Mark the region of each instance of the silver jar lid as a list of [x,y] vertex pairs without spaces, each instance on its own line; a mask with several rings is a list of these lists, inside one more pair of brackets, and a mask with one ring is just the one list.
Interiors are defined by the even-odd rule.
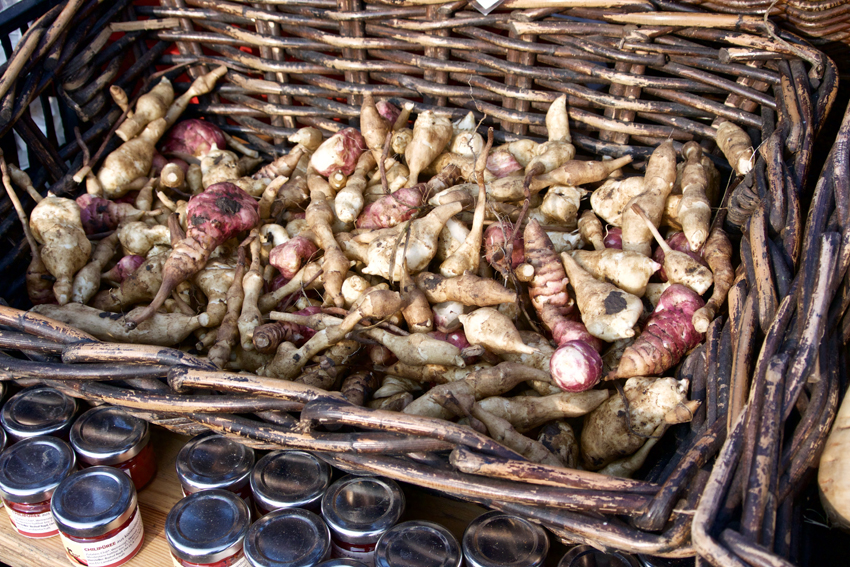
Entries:
[[114,465],[135,457],[146,445],[150,436],[148,423],[144,420],[135,417],[117,407],[103,406],[88,410],[75,421],[70,433],[70,442],[82,460],[89,464],[100,465]]
[[178,453],[176,464],[177,473],[184,488],[187,493],[242,484],[248,481],[254,462],[255,457],[252,449],[222,435],[207,432],[194,437]]
[[0,454],[5,449],[8,442],[8,438],[6,433],[4,429],[0,428]]
[[11,397],[5,404],[0,412],[0,423],[13,439],[18,440],[41,435],[61,434],[69,429],[77,409],[77,404],[76,400],[53,388],[47,387],[33,387],[22,391]]
[[333,558],[320,563],[315,567],[367,567],[366,564],[356,560],[344,558]]
[[245,537],[244,552],[249,564],[255,567],[313,567],[327,556],[330,548],[330,532],[322,518],[308,510],[297,508],[275,510],[253,524]]
[[330,486],[322,499],[322,514],[331,529],[341,538],[350,543],[375,543],[383,533],[397,522],[403,512],[405,503],[404,496],[399,486],[392,480],[375,477],[347,475]]
[[597,550],[589,545],[580,545],[570,549],[560,561],[557,567],[641,567],[638,561],[634,556],[618,553],[620,552],[605,553]]
[[276,451],[266,455],[258,461],[252,472],[250,480],[252,492],[256,503],[265,510],[274,510],[282,508],[303,507],[317,502],[328,488],[330,481],[330,466],[306,451]]
[[409,521],[398,524],[386,532],[378,542],[375,552],[375,567],[460,567],[462,559],[461,550],[456,538],[445,528],[435,523],[422,521]]
[[129,476],[119,469],[103,466],[96,466],[73,473],[60,483],[51,500],[51,511],[57,525],[62,533],[76,537],[94,537],[102,535],[121,526],[130,518],[137,508],[137,497],[135,488]]
[[4,499],[18,503],[33,503],[42,502],[49,499],[61,481],[74,471],[76,464],[76,457],[70,445],[58,438],[43,436],[26,439],[13,445],[0,456],[0,493]]
[[480,516],[471,522],[464,533],[462,544],[463,554],[468,567],[538,567],[544,564],[549,548],[549,540],[543,528],[520,517],[492,510]]
[[166,537],[173,555],[189,563],[209,564],[224,560],[240,551],[250,524],[250,511],[242,498],[226,490],[217,489],[193,493],[179,501],[168,513],[165,524]]

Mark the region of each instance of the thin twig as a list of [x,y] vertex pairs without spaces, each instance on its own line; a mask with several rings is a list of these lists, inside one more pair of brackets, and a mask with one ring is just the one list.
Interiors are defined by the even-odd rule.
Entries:
[[379,169],[383,194],[388,194],[390,193],[387,179],[385,163],[388,157],[390,147],[392,138],[392,133],[388,132],[386,136],[381,158],[379,164]]

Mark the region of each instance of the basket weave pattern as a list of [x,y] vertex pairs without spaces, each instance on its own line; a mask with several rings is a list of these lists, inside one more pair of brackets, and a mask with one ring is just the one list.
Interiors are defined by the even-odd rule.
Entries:
[[[34,23],[0,80],[0,144],[13,162],[8,135],[13,129],[30,142],[34,181],[61,195],[80,191],[72,176],[88,160],[93,166],[117,145],[113,131],[121,114],[112,104],[107,88],[115,83],[134,95],[157,72],[194,77],[219,63],[228,67],[227,79],[189,111],[216,122],[269,158],[286,150],[284,137],[306,124],[331,133],[356,122],[363,93],[461,116],[471,110],[504,141],[545,135],[544,112],[557,96],[567,93],[574,144],[587,156],[633,155],[639,167],[659,142],[696,140],[712,151],[715,126],[724,119],[744,126],[760,149],[752,172],[728,189],[716,221],[740,238],[742,265],[725,313],[710,326],[705,343],[690,353],[677,372],[691,383],[690,398],[703,402],[692,423],[677,431],[677,450],[641,480],[630,481],[524,463],[490,439],[454,424],[351,406],[324,392],[285,382],[215,371],[204,360],[178,351],[141,345],[119,349],[63,325],[9,308],[0,308],[2,346],[19,350],[30,358],[1,358],[0,367],[9,379],[45,381],[90,402],[118,404],[155,423],[187,434],[210,429],[239,437],[258,447],[291,447],[317,451],[340,468],[378,473],[536,519],[567,541],[673,558],[698,554],[714,565],[744,565],[758,557],[779,566],[790,555],[794,496],[816,460],[836,410],[848,329],[847,238],[848,125],[843,130],[806,217],[807,187],[813,142],[836,96],[836,70],[832,61],[811,47],[777,40],[778,31],[754,20],[741,26],[697,27],[644,20],[647,3],[626,1],[617,9],[554,6],[500,11],[482,17],[463,1],[435,4],[313,0],[243,3],[214,0],[162,0],[161,5],[132,6],[127,0],[108,5],[70,0]],[[28,103],[44,92],[54,92],[80,121],[80,140],[59,147],[40,134],[29,116]],[[0,233],[14,244],[3,247],[0,269],[24,274],[26,250],[7,199],[0,203]],[[2,294],[13,304],[22,305],[22,278],[9,278]],[[127,33],[110,40],[110,24]],[[281,412],[301,411],[298,422]],[[790,418],[794,435],[783,436]]]

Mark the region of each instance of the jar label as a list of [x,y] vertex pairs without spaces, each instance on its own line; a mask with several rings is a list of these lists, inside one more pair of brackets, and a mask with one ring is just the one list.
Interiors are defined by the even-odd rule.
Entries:
[[93,567],[115,567],[130,559],[141,549],[144,538],[144,532],[140,514],[137,506],[133,520],[122,530],[113,536],[100,541],[85,542],[75,542],[60,533],[67,556],[74,565]]
[[350,550],[339,546],[335,541],[332,541],[331,546],[331,558],[347,558],[356,560],[365,564],[369,567],[374,567],[374,554],[375,556],[374,545],[369,548],[364,547],[350,546]]
[[7,505],[6,510],[9,516],[13,528],[20,534],[26,537],[33,538],[46,538],[54,536],[59,533],[57,526],[50,511],[34,514],[26,514],[17,512]]

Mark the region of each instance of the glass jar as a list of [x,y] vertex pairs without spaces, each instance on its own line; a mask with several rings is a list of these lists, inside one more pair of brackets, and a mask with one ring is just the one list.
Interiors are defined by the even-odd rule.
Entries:
[[445,528],[435,523],[422,521],[409,521],[398,524],[386,531],[380,538],[375,551],[375,567],[460,567],[463,559],[460,546],[454,536]]
[[244,550],[249,565],[253,567],[314,567],[329,555],[330,547],[330,531],[320,516],[308,510],[296,508],[276,510],[266,515],[251,526],[245,538]]
[[0,411],[0,422],[13,441],[17,441],[28,438],[43,435],[48,435],[67,440],[72,423],[77,410],[77,404],[76,400],[53,388],[41,386],[36,386],[22,391],[9,398]]
[[119,469],[103,466],[95,466],[71,474],[58,486],[51,500],[51,510],[68,558],[72,565],[94,567],[118,567],[133,558],[141,549],[144,539],[144,531],[135,488],[129,476]]
[[237,493],[251,509],[251,491],[249,481],[255,458],[253,450],[222,435],[208,432],[194,437],[178,453],[176,464],[177,473],[180,480],[184,496],[203,490],[222,489]]
[[235,494],[225,490],[215,489],[193,493],[180,501],[170,510],[165,523],[165,532],[175,567],[247,567],[248,563],[244,556],[243,549],[244,539],[250,524],[250,512],[245,502]]
[[73,425],[70,434],[70,441],[78,456],[81,463],[90,466],[103,465],[115,467],[125,472],[132,480],[136,490],[140,490],[152,480],[157,470],[157,465],[152,446],[149,444],[150,435],[148,423],[129,414],[120,408],[103,406],[91,409],[80,416]]
[[347,475],[331,485],[322,498],[322,514],[332,532],[332,558],[351,558],[362,562],[369,566],[374,565],[374,557],[376,544],[382,535],[397,522],[403,512],[405,502],[403,492],[393,480],[367,476]]
[[[4,429],[0,428],[0,454],[5,450],[7,443],[7,437],[6,433]],[[0,508],[4,507],[2,499],[0,499]],[[2,393],[3,389],[0,389],[0,393]]]
[[0,455],[0,492],[13,527],[19,534],[29,538],[44,538],[56,536],[59,532],[50,510],[50,499],[62,480],[75,470],[75,455],[72,448],[62,440],[52,437],[34,437],[20,442],[12,446]]
[[622,554],[618,552],[606,553],[599,551],[592,547],[587,545],[580,545],[570,549],[560,561],[557,567],[640,567],[640,564],[636,558],[630,555]]
[[331,559],[319,563],[316,567],[366,567],[366,564],[356,560],[351,559],[339,558]]
[[250,483],[258,515],[262,516],[274,510],[284,508],[304,508],[319,513],[322,496],[330,484],[330,468],[327,464],[308,452],[300,451],[276,451],[266,455],[257,462],[250,477]]
[[471,522],[465,531],[462,542],[463,554],[467,567],[539,567],[543,565],[549,549],[549,540],[543,528],[520,517],[492,510],[480,516]]

